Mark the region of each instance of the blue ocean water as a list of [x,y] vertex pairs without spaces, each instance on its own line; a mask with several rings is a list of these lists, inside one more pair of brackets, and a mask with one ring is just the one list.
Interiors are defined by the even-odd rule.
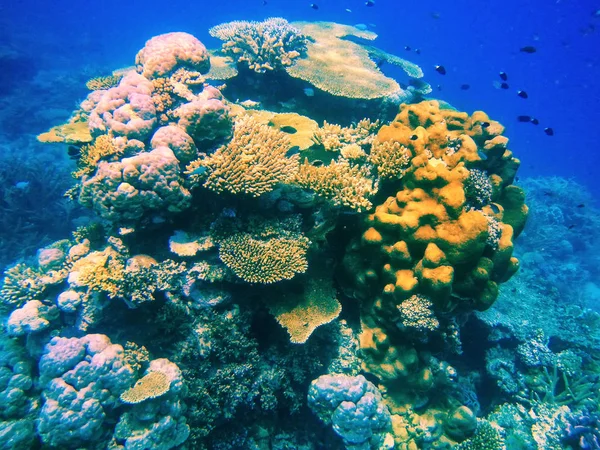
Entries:
[[[1,448],[136,448],[135,434],[146,448],[509,448],[600,448],[599,380],[600,296],[598,146],[600,139],[600,2],[588,0],[477,2],[471,0],[404,2],[395,0],[299,1],[270,0],[173,2],[43,2],[27,0],[0,4],[0,181],[3,191],[0,208],[0,268],[5,271],[0,352],[0,396],[9,407],[0,416]],[[419,320],[435,319],[444,331],[430,336],[398,325],[384,341],[390,353],[372,357],[377,327],[361,318],[360,289],[336,272],[334,287],[342,306],[341,319],[321,327],[305,345],[293,344],[273,317],[272,298],[290,298],[303,288],[325,299],[328,291],[303,279],[304,288],[285,284],[268,291],[226,277],[215,261],[180,258],[198,277],[191,288],[169,261],[168,241],[173,232],[215,228],[192,217],[149,221],[137,242],[118,230],[98,230],[90,206],[67,200],[62,194],[77,183],[71,176],[76,164],[63,144],[41,144],[35,136],[66,121],[89,93],[85,81],[134,64],[134,56],[152,36],[178,31],[193,34],[209,48],[220,48],[221,42],[208,34],[211,27],[235,20],[259,21],[278,16],[290,21],[323,21],[354,25],[378,34],[375,46],[419,65],[433,91],[426,98],[439,99],[468,114],[481,109],[504,126],[509,148],[521,164],[514,183],[525,190],[529,221],[514,245],[521,269],[508,281],[496,276],[501,291],[491,310],[462,306],[417,313]],[[73,251],[72,231],[83,225],[93,252],[100,252],[109,274],[135,263],[133,256],[147,255],[164,265],[141,280],[128,278],[131,299],[111,298],[111,287],[68,288],[65,278],[73,266],[44,266],[42,262]],[[298,209],[332,233],[318,242],[320,253],[308,262],[328,274],[350,263],[352,232],[360,228],[355,212],[309,211]],[[131,406],[118,398],[146,373],[168,373],[170,392]],[[266,206],[227,198],[213,224],[226,219],[248,224],[241,217]],[[185,284],[187,302],[160,286]],[[85,383],[98,376],[108,399]],[[400,69],[384,62],[382,72],[402,79]],[[278,213],[296,212],[293,201],[278,203]],[[65,389],[79,398],[67,405],[61,395]],[[500,264],[491,245],[482,257]],[[457,279],[465,274],[468,261],[454,267]],[[517,116],[534,117],[539,124],[518,121]],[[95,308],[107,317],[99,320],[89,311]],[[289,238],[300,232],[288,223]],[[162,251],[152,247],[151,242],[164,243]],[[55,268],[57,283],[47,279]],[[413,386],[408,394],[402,391],[402,384]],[[106,374],[105,360],[115,365]],[[404,360],[414,350],[415,362]],[[344,410],[341,400],[354,404]]]

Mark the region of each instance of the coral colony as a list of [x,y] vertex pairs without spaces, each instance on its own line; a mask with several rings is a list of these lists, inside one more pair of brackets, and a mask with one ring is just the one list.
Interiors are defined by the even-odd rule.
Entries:
[[[94,219],[67,238],[39,250],[35,263],[17,263],[7,270],[0,295],[7,318],[0,346],[2,436],[11,436],[10,448],[170,449],[175,448],[417,449],[422,448],[500,449],[520,438],[525,448],[541,439],[560,441],[560,424],[571,424],[569,439],[598,440],[590,429],[598,417],[583,409],[571,414],[594,389],[595,378],[574,378],[566,368],[584,364],[576,354],[557,360],[541,336],[536,349],[522,347],[529,358],[551,358],[553,364],[505,388],[504,405],[499,409],[479,393],[485,368],[498,375],[517,368],[490,354],[468,355],[461,340],[475,311],[484,311],[494,304],[501,287],[520,268],[512,248],[529,215],[523,190],[513,184],[519,162],[508,148],[503,126],[479,110],[470,115],[440,101],[423,99],[431,90],[418,66],[371,46],[376,34],[336,23],[291,23],[277,17],[263,22],[236,21],[211,28],[210,34],[223,42],[219,50],[208,50],[194,35],[178,32],[152,37],[135,57],[135,66],[89,81],[90,93],[69,121],[39,136],[40,141],[67,143],[78,161],[69,198],[92,211]],[[401,66],[410,80],[406,88],[381,72],[371,56]]]

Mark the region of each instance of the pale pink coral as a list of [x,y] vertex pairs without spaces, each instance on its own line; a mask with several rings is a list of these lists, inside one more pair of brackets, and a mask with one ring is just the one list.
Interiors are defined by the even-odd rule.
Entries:
[[213,144],[222,139],[230,136],[232,131],[232,123],[229,113],[229,108],[223,101],[223,97],[219,90],[211,86],[205,86],[202,92],[192,101],[181,106],[174,111],[174,116],[178,117],[178,125],[183,129],[191,136],[198,147],[204,148],[209,147]]
[[190,34],[182,32],[174,32],[153,37],[147,41],[143,49],[139,51],[136,57],[136,64],[138,72],[150,79],[169,76],[176,70],[181,68],[202,73],[207,73],[210,68],[210,59],[209,54],[205,46],[196,38]]
[[91,134],[95,137],[110,132],[115,136],[124,136],[131,139],[145,140],[152,130],[156,122],[156,110],[151,97],[153,86],[151,82],[142,76],[134,72],[129,72],[116,87],[103,91],[96,91],[87,101],[87,107],[95,103],[91,110],[88,122]]
[[197,158],[198,156],[198,150],[193,140],[184,130],[177,126],[173,125],[169,125],[160,128],[155,132],[151,140],[151,146],[153,149],[158,147],[165,146],[170,148],[181,163],[187,163]]
[[116,162],[100,162],[95,176],[83,178],[79,199],[80,203],[97,211],[103,218],[120,225],[135,222],[146,216],[156,219],[164,218],[164,214],[175,213],[185,210],[190,205],[191,195],[184,187],[180,172],[179,163],[172,150],[167,147],[158,147],[150,152],[144,153]]

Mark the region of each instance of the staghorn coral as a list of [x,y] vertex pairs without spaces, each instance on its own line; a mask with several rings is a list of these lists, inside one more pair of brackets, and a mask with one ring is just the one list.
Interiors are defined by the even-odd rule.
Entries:
[[115,145],[113,138],[109,135],[99,135],[92,143],[82,146],[80,150],[80,156],[77,162],[78,169],[71,174],[75,178],[80,178],[84,175],[91,175],[95,170],[100,160],[107,159],[113,159],[122,156],[123,149]]
[[183,180],[180,176],[179,162],[172,151],[167,147],[159,147],[151,151],[127,158],[117,162],[107,162],[101,161],[95,174],[91,177],[84,176],[79,194],[79,201],[82,205],[92,208],[102,217],[115,224],[129,223],[138,221],[148,214],[155,214],[160,216],[185,210],[189,205],[191,194],[183,185]]
[[210,64],[209,53],[203,44],[196,38],[188,33],[178,32],[174,32],[156,36],[147,41],[143,49],[139,51],[136,57],[136,67],[138,72],[149,80],[156,78],[168,76],[180,68],[205,73],[210,69]]
[[395,141],[388,141],[382,142],[375,140],[372,145],[368,160],[373,166],[377,168],[377,172],[380,178],[384,180],[388,180],[401,179],[403,175],[409,168],[412,157],[413,156],[409,148],[405,147],[400,143]]
[[288,331],[292,343],[301,344],[305,343],[317,327],[330,323],[338,317],[341,311],[341,305],[336,297],[336,292],[329,276],[310,276],[301,294],[284,292],[268,304],[269,310],[280,324]]
[[372,121],[369,119],[363,119],[348,127],[343,127],[337,124],[328,123],[327,121],[313,133],[312,139],[315,144],[327,151],[339,151],[348,145],[355,144],[362,147],[371,145],[374,141],[377,132],[381,125],[380,120]]
[[159,371],[152,371],[147,374],[136,382],[134,386],[123,392],[120,396],[121,401],[127,404],[137,404],[149,399],[153,399],[161,396],[167,393],[170,388],[170,381],[165,374]]
[[286,156],[290,146],[289,140],[284,133],[257,122],[250,116],[240,118],[236,121],[233,139],[226,145],[221,147],[214,153],[191,163],[187,168],[187,173],[192,184],[196,185],[201,183],[205,187],[217,193],[224,192],[235,194],[246,194],[253,197],[257,197],[273,190],[277,184],[289,182],[297,171],[299,155]]
[[305,160],[295,178],[294,183],[303,188],[312,190],[318,195],[330,200],[335,206],[349,208],[361,213],[372,208],[371,198],[376,194],[379,185],[371,176],[369,167],[356,164],[344,158],[340,158],[325,166],[316,167]]
[[293,65],[297,58],[301,57],[306,50],[307,38],[301,34],[299,30],[292,26],[284,18],[269,18],[261,22],[235,21],[215,26],[209,30],[210,35],[224,41],[221,48],[221,53],[232,59],[238,64],[244,65],[254,72],[263,73],[267,71],[280,70],[285,67]]

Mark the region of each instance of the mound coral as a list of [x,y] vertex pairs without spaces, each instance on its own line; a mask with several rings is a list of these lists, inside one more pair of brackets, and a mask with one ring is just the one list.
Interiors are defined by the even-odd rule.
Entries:
[[174,32],[156,36],[147,41],[143,49],[139,51],[136,57],[136,64],[138,72],[149,80],[160,77],[168,76],[180,68],[184,68],[191,71],[197,71],[201,73],[206,73],[210,68],[210,61],[209,54],[205,46],[196,38],[188,33],[178,32]]
[[147,214],[154,214],[160,216],[185,210],[189,205],[191,195],[183,185],[183,180],[180,176],[179,162],[172,150],[167,147],[159,147],[151,151],[127,158],[117,162],[107,162],[101,161],[95,174],[91,177],[84,177],[79,195],[79,200],[82,205],[92,208],[102,217],[114,223],[124,224],[138,221]]
[[241,64],[258,73],[276,70],[293,65],[296,59],[302,55],[306,49],[307,38],[285,20],[281,18],[270,18],[260,22],[236,21],[223,24],[214,27],[209,30],[210,35],[223,41],[221,52],[234,60],[237,64]]

